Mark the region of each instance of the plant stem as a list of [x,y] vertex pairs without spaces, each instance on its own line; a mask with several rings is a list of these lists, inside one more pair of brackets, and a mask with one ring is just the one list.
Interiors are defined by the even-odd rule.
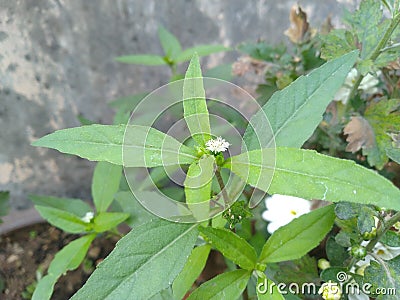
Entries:
[[229,198],[227,193],[225,189],[225,185],[223,181],[223,179],[220,172],[220,168],[219,170],[218,166],[215,172],[216,177],[220,187],[221,191],[225,206],[226,208],[229,204]]
[[386,232],[396,223],[400,220],[400,212],[397,212],[396,214],[385,223],[381,226],[381,231],[380,229],[376,236],[376,237],[370,241],[366,247],[367,252],[371,252],[374,247],[379,241]]

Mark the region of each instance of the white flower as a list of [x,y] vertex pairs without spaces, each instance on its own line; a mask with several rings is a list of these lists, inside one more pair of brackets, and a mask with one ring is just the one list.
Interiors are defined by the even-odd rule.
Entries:
[[[350,95],[351,90],[355,83],[358,76],[358,71],[354,67],[349,73],[344,84],[338,91],[335,95],[334,98],[335,101],[340,101],[344,104],[346,104]],[[358,88],[360,90],[367,94],[372,94],[377,93],[378,89],[376,86],[379,82],[377,78],[372,75],[368,73],[362,80]],[[380,76],[380,72],[377,72],[377,76]]]
[[211,139],[210,140],[206,142],[206,149],[215,153],[222,152],[226,151],[230,145],[230,144],[220,137],[217,137],[215,140]]
[[339,284],[330,280],[328,282],[324,283],[323,284],[319,290],[318,292],[322,297],[323,299],[328,300],[340,300],[342,295],[341,286],[340,288]]
[[267,210],[262,213],[262,218],[265,220],[270,222],[267,227],[268,232],[272,233],[278,229],[278,228],[287,224],[296,218],[311,211],[311,202],[307,200],[300,198],[289,196],[276,194],[272,196],[265,199],[265,203]]
[[88,212],[80,219],[86,223],[90,223],[91,221],[94,217],[94,213],[92,212]]

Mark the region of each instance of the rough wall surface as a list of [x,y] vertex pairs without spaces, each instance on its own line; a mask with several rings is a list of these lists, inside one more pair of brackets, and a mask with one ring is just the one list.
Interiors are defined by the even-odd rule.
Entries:
[[[55,151],[31,147],[31,141],[55,130],[79,125],[76,116],[80,114],[99,123],[110,123],[114,112],[107,106],[107,102],[118,97],[151,90],[165,83],[170,73],[163,67],[145,67],[119,64],[113,60],[114,56],[137,53],[162,53],[157,37],[157,24],[162,24],[178,36],[184,47],[207,43],[217,43],[235,47],[239,42],[252,41],[262,38],[273,43],[286,39],[282,33],[288,26],[289,8],[298,1],[290,0],[274,1],[270,0],[230,1],[199,0],[195,1],[118,0],[114,1],[100,0],[0,0],[0,190],[10,190],[13,207],[18,209],[30,206],[27,195],[32,193],[59,196],[90,198],[90,185],[93,163],[71,156],[63,155]],[[345,8],[354,9],[354,1],[349,0],[335,1],[304,0],[299,2],[308,14],[312,25],[317,26],[330,14],[336,23]],[[216,54],[205,60],[209,66],[216,65],[221,61],[232,62],[238,53],[233,52],[226,54]]]

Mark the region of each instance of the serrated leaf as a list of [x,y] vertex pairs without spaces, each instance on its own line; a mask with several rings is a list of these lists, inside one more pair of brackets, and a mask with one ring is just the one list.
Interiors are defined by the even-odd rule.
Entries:
[[[142,225],[135,228],[118,242],[115,248],[111,253],[96,269],[85,284],[71,299],[102,299],[145,299],[150,298],[169,286],[182,269],[194,245],[198,234],[197,225],[178,224],[159,219]],[[110,274],[118,274],[118,276],[110,276]]]
[[186,300],[209,300],[232,299],[238,299],[246,287],[248,281],[251,275],[251,272],[246,270],[237,270],[229,272],[217,276],[210,280],[204,283],[192,293]]
[[231,231],[223,228],[201,227],[200,226],[199,230],[207,241],[212,245],[226,257],[242,268],[250,271],[254,269],[257,261],[257,257],[256,253],[254,249],[247,241]]
[[118,225],[127,219],[130,215],[126,213],[112,212],[102,212],[100,213],[94,217],[93,224],[93,229],[94,231],[99,233],[107,231],[117,227]]
[[[189,167],[184,183],[184,189],[186,201],[189,205],[188,206],[192,211],[194,216],[199,220],[207,219],[209,216],[209,204],[208,202],[211,198],[211,193],[212,181],[214,174],[214,170],[215,160],[214,156],[208,156],[192,163]],[[199,204],[203,202],[203,205]]]
[[[99,125],[94,125],[71,128],[59,130],[51,134],[47,135],[32,143],[33,146],[45,147],[55,149],[63,153],[76,155],[89,160],[98,161],[106,161],[118,165],[123,165],[127,167],[152,167],[165,165],[184,164],[191,164],[196,158],[196,154],[195,150],[183,145],[173,138],[153,128],[135,125],[130,126],[118,125]],[[124,150],[124,160],[122,153]]]
[[71,242],[59,251],[55,256],[50,265],[46,276],[39,280],[32,297],[32,300],[45,300],[50,299],[53,292],[53,288],[59,277],[66,273],[67,271],[76,269],[81,263],[85,257],[91,243],[97,235],[94,234],[90,234],[77,239]]
[[210,54],[224,51],[228,51],[231,49],[230,48],[222,46],[223,45],[200,45],[193,47],[185,50],[175,57],[174,61],[179,63],[180,62],[189,61],[196,52],[199,57],[203,56],[206,56]]
[[269,263],[297,259],[301,257],[318,245],[332,227],[335,219],[334,208],[332,204],[301,216],[295,219],[288,224],[277,229],[266,242],[259,258],[259,262],[264,263]]
[[352,36],[350,32],[343,29],[333,29],[328,34],[324,35],[320,35],[319,39],[320,38],[322,42],[321,57],[326,60],[334,59],[346,54],[347,53],[356,49],[355,42],[354,40],[350,40],[346,37]]
[[204,146],[206,142],[210,139],[210,131],[211,133],[209,117],[205,96],[205,91],[203,85],[203,81],[198,54],[194,54],[191,60],[184,79],[183,88],[183,99],[184,117],[190,132],[193,138],[200,146]]
[[122,56],[116,57],[115,60],[122,63],[135,64],[139,65],[154,66],[166,65],[167,63],[164,59],[163,57],[157,55],[143,54],[137,54],[139,55],[134,55]]
[[[274,94],[262,108],[262,111],[257,112],[251,119],[244,135],[244,141],[248,150],[263,148],[273,147],[273,138],[277,146],[296,147],[301,147],[305,141],[309,138],[322,119],[323,114],[336,92],[341,86],[354,63],[358,55],[358,51],[354,51],[339,58],[326,63],[305,76],[300,77],[286,88]],[[270,125],[275,136],[268,137],[259,144],[260,136],[269,131]]]
[[118,192],[120,181],[122,174],[122,166],[116,165],[106,162],[99,162],[96,166],[94,171],[91,190],[92,192],[93,201],[98,212],[105,212],[108,208],[114,199],[114,195]]
[[377,296],[372,292],[377,291],[382,291],[383,288],[385,288],[387,292],[389,288],[393,290],[391,295],[388,293],[379,299],[392,300],[397,300],[398,296],[393,291],[400,291],[400,256],[397,257],[389,261],[383,261],[383,260],[379,263],[375,261],[371,261],[369,266],[365,269],[364,278],[364,283],[370,283],[372,287],[368,290],[372,293],[371,295],[372,297]]
[[384,165],[388,162],[388,157],[385,150],[392,147],[392,139],[390,135],[392,133],[396,133],[400,132],[400,111],[398,110],[400,106],[400,99],[383,99],[369,105],[365,112],[365,118],[372,128],[375,136],[374,144],[370,147],[363,147],[363,154],[367,156],[368,162],[371,166],[374,166],[378,169],[382,169]]
[[[251,185],[261,189],[271,194],[283,194],[308,199],[317,199],[338,202],[344,201],[363,204],[372,204],[391,209],[400,210],[400,191],[390,181],[371,170],[358,165],[353,161],[331,157],[309,150],[286,148],[275,148],[250,151],[230,158],[225,162],[224,167],[228,168]],[[272,169],[274,173],[270,187],[265,182],[270,176]],[[276,149],[276,164],[274,165],[268,158],[274,155]],[[263,162],[261,165],[260,156]]]
[[211,249],[210,245],[205,245],[199,246],[193,249],[183,269],[175,279],[172,286],[173,294],[175,299],[182,299],[192,286],[201,273],[204,268],[207,261],[208,256]]
[[182,51],[180,43],[176,37],[170,32],[165,28],[163,26],[159,26],[158,33],[161,44],[165,54],[167,58],[171,61],[173,61],[176,56]]

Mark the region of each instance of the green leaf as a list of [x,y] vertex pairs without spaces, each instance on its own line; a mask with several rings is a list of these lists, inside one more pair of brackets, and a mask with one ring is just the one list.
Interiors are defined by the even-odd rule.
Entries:
[[[182,269],[193,247],[198,235],[197,225],[178,224],[159,219],[142,225],[135,228],[118,242],[115,248],[111,253],[97,268],[85,284],[71,299],[120,299],[128,297],[135,299],[147,299],[169,286]],[[117,276],[109,276],[113,273]]]
[[[60,130],[43,137],[31,144],[35,146],[45,147],[55,149],[63,153],[72,154],[94,161],[106,161],[111,163],[128,167],[152,167],[165,165],[182,164],[191,164],[196,158],[196,151],[182,144],[173,138],[153,128],[144,126],[104,125],[97,124]],[[122,149],[124,152],[124,158],[123,160]]]
[[398,232],[392,231],[388,231],[381,237],[380,242],[390,247],[400,247],[400,235]]
[[398,110],[400,106],[400,99],[383,99],[379,101],[371,103],[366,110],[364,116],[372,128],[375,136],[375,143],[370,147],[363,147],[363,154],[367,156],[368,162],[371,165],[381,170],[388,161],[387,150],[388,149],[392,148],[392,140],[391,133],[398,133],[400,130],[400,111]]
[[46,277],[45,275],[38,283],[31,300],[45,300],[50,299],[53,292],[53,288],[59,277],[66,273],[67,271],[76,269],[81,263],[85,257],[91,243],[97,235],[94,234],[90,234],[77,239],[71,242],[58,252],[50,264]]
[[185,50],[175,57],[175,62],[180,62],[189,61],[193,56],[196,52],[198,56],[206,56],[213,53],[225,51],[229,51],[231,49],[220,45],[199,45],[194,47]]
[[114,196],[118,190],[122,173],[122,166],[116,165],[106,162],[99,162],[96,166],[94,172],[92,184],[92,195],[95,206],[98,212],[106,212],[114,198]]
[[[391,209],[400,210],[400,191],[390,181],[371,170],[358,165],[354,161],[335,158],[323,155],[311,150],[284,148],[276,148],[276,165],[271,164],[268,158],[273,156],[274,149],[255,150],[232,157],[225,162],[224,167],[228,168],[251,185],[261,189],[271,194],[284,194],[311,200],[316,199],[338,202],[344,201],[365,204],[372,204]],[[268,182],[272,169],[274,171],[271,184],[268,189]]]
[[263,277],[258,277],[257,282],[257,286],[256,290],[257,292],[257,299],[262,300],[286,300],[283,296],[279,291],[278,287],[277,286],[273,281],[266,277],[262,278]]
[[[212,181],[214,173],[214,168],[215,160],[214,156],[208,156],[192,163],[189,167],[184,183],[184,189],[186,200],[194,216],[199,220],[207,219],[209,216],[209,204],[208,202],[211,198],[211,193]],[[203,201],[203,205],[198,203],[202,203]]]
[[370,207],[366,206],[362,206],[361,205],[359,213],[358,211],[357,225],[358,229],[361,234],[367,233],[372,231],[372,230],[375,226],[375,221],[374,217],[375,213],[375,210]]
[[30,195],[29,197],[34,204],[38,206],[52,207],[53,208],[68,212],[75,215],[79,217],[83,217],[87,212],[91,212],[92,208],[85,202],[79,199],[67,198],[63,198],[48,196]]
[[186,73],[183,85],[183,97],[184,117],[190,132],[193,138],[200,146],[204,146],[206,142],[210,139],[210,133],[211,131],[208,111],[205,96],[205,91],[203,85],[203,80],[198,55],[194,53]]
[[325,247],[328,260],[332,266],[344,266],[344,262],[349,258],[349,254],[347,248],[343,247],[337,243],[334,237],[330,237],[327,241],[326,243],[326,247]]
[[100,233],[109,230],[111,230],[127,219],[130,215],[126,213],[112,212],[102,212],[100,213],[94,217],[93,224],[94,222],[93,229],[94,231]]
[[397,163],[400,164],[400,148],[395,148],[391,147],[386,149],[386,153],[388,157]]
[[338,218],[342,220],[349,220],[349,219],[357,217],[359,211],[361,207],[361,205],[354,203],[345,202],[341,202],[336,204],[335,208],[335,212]]
[[209,69],[206,71],[205,72],[204,77],[213,78],[215,78],[227,81],[232,80],[233,77],[232,72],[232,64],[222,64],[210,69]]
[[[9,192],[7,191],[0,191],[0,217],[3,216],[7,215],[10,207],[9,202]],[[1,217],[0,219],[0,223],[2,223]]]
[[[364,278],[364,283],[369,283],[373,286],[369,289],[372,297],[377,297],[372,293],[375,291],[382,291],[383,288],[387,289],[392,289],[392,291],[400,291],[400,256],[397,257],[389,261],[383,261],[383,260],[379,263],[375,261],[371,261],[369,266],[365,269]],[[389,293],[383,297],[381,296],[378,298],[383,299],[397,300],[399,296],[395,294],[389,295]]]
[[118,192],[115,196],[116,201],[119,205],[122,212],[130,214],[126,222],[130,227],[135,227],[146,223],[152,219],[157,218],[149,212],[140,204],[131,191],[124,192]]
[[[328,62],[313,71],[306,76],[302,76],[284,89],[275,93],[259,112],[252,117],[244,135],[244,141],[248,150],[272,147],[274,138],[276,146],[297,147],[301,147],[306,140],[310,137],[315,129],[322,120],[322,116],[333,97],[344,81],[348,73],[358,57],[358,51],[354,51],[336,59]],[[270,125],[275,136],[268,136],[260,146],[259,141],[260,135],[264,134],[269,131]]]
[[158,33],[161,44],[167,58],[171,61],[173,61],[176,56],[180,53],[181,53],[181,47],[180,43],[176,37],[162,26],[159,26]]
[[288,224],[281,227],[272,234],[265,244],[259,258],[259,262],[264,263],[268,263],[296,259],[301,257],[318,245],[319,243],[331,229],[335,219],[334,208],[333,204],[316,210],[301,216],[295,219]]
[[175,279],[172,286],[174,297],[176,299],[182,299],[192,286],[201,273],[206,264],[209,253],[211,249],[210,245],[205,245],[199,246],[193,249],[183,269]]
[[200,227],[199,230],[202,234],[205,240],[215,247],[219,251],[227,258],[231,260],[236,264],[242,268],[250,271],[254,269],[257,261],[257,257],[256,253],[254,249],[247,241],[231,231],[224,228]]
[[163,57],[157,55],[143,54],[139,54],[137,55],[133,55],[116,57],[115,60],[119,62],[124,63],[142,65],[153,66],[166,65],[167,63],[164,59]]
[[73,233],[83,233],[91,230],[92,225],[83,221],[80,217],[76,215],[66,211],[46,206],[35,205],[36,210],[38,211],[40,215],[52,225],[61,229],[66,232]]
[[237,270],[229,272],[217,276],[210,280],[204,283],[191,294],[186,300],[208,300],[215,299],[213,300],[228,299],[238,299],[241,295],[243,291],[246,287],[248,281],[251,275],[251,272],[246,270]]

